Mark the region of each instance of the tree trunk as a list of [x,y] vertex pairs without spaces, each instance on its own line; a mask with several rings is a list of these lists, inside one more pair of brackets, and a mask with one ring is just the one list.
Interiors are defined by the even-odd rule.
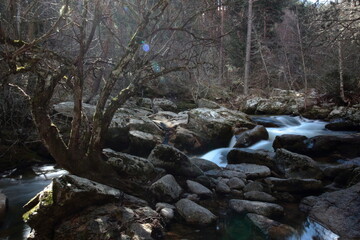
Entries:
[[305,61],[305,55],[303,47],[302,37],[300,29],[300,25],[298,15],[297,18],[297,29],[299,42],[301,54],[302,64],[303,71],[304,85],[304,94],[305,92],[304,99],[304,107],[306,110],[307,106],[307,98],[308,86],[307,71]]
[[345,103],[347,103],[346,97],[345,96],[344,85],[344,81],[343,64],[342,49],[342,45],[341,40],[338,40],[338,59],[339,77],[339,84],[340,96],[341,100]]
[[248,0],[248,18],[247,31],[246,50],[245,64],[244,81],[244,94],[247,95],[249,94],[249,88],[248,83],[249,85],[250,64],[251,44],[252,36],[251,38],[252,28],[252,23],[253,19],[252,12],[252,6],[253,0]]

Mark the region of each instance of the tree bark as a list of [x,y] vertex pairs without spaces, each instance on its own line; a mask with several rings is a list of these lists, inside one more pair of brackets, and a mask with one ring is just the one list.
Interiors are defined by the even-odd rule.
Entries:
[[252,31],[252,20],[253,22],[252,6],[253,0],[248,0],[248,18],[247,31],[246,50],[245,64],[244,79],[244,94],[247,95],[249,94],[249,85],[250,65],[251,45],[252,35],[251,37]]
[[343,60],[342,45],[341,40],[338,40],[338,60],[339,78],[339,84],[340,96],[341,100],[345,103],[347,103],[346,96],[345,98],[344,83],[344,75],[343,64]]

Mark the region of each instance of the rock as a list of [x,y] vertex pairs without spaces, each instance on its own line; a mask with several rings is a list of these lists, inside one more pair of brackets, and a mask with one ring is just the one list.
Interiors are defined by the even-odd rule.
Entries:
[[159,167],[164,169],[169,173],[176,175],[191,177],[196,177],[204,174],[203,173],[202,170],[192,163],[186,155],[180,151],[175,148],[168,145],[160,144],[155,147],[152,151],[148,158],[151,163],[156,167]]
[[[73,117],[74,102],[60,102],[62,103],[55,104],[53,107],[57,114],[63,116],[63,117],[72,119]],[[94,112],[95,114],[96,107],[95,105],[85,104],[87,103],[82,103],[82,109],[84,114],[90,119],[92,119]]]
[[325,125],[325,128],[334,131],[360,131],[360,123],[355,123],[351,121],[347,120],[340,119],[337,119],[333,120],[329,123]]
[[244,149],[234,149],[229,152],[227,156],[228,162],[230,164],[234,164],[247,163],[261,165],[267,166],[269,168],[274,171],[277,170],[276,165],[274,159],[273,159],[275,155],[274,153],[263,150],[256,150],[248,149],[242,148]]
[[217,218],[216,216],[207,209],[197,204],[190,200],[186,199],[180,199],[176,204],[177,211],[178,211],[180,215],[184,218],[187,223],[191,224],[200,225],[205,226],[203,225],[208,225],[214,222]]
[[138,156],[147,157],[157,144],[159,144],[162,142],[162,138],[159,136],[144,132],[135,130],[131,131],[129,131],[129,139],[130,141],[129,152],[138,155]]
[[168,174],[161,178],[150,186],[150,191],[154,194],[157,199],[163,201],[168,202],[172,202],[180,197],[181,192],[182,194],[182,189],[176,181],[174,177],[172,175]]
[[279,205],[272,203],[268,203],[256,201],[252,201],[235,199],[231,199],[229,203],[230,208],[238,213],[242,214],[247,213],[253,213],[269,217],[278,217],[283,215],[284,209]]
[[264,202],[275,202],[276,200],[276,198],[275,198],[269,194],[265,193],[266,192],[254,191],[249,191],[245,193],[244,194],[244,198],[247,200],[259,201]]
[[264,187],[263,186],[260,182],[254,181],[255,182],[251,182],[246,185],[243,190],[246,192],[255,191],[263,192],[264,191]]
[[177,208],[173,205],[168,203],[160,202],[156,204],[155,207],[157,212],[158,212],[162,209],[165,208],[169,208],[174,210],[175,209]]
[[[132,196],[126,194],[117,189],[115,189],[105,185],[72,175],[64,175],[59,178],[53,179],[52,183],[46,187],[43,191],[38,194],[25,205],[24,208],[26,212],[23,216],[24,219],[31,228],[35,229],[35,234],[38,239],[48,239],[52,236],[56,224],[65,219],[69,218],[69,214],[79,213],[89,207],[101,204],[117,202],[121,201],[123,205],[129,205],[146,206],[147,202]],[[45,220],[47,224],[43,224]]]
[[144,181],[148,181],[152,179],[157,173],[156,169],[150,161],[144,158],[139,157],[131,155],[124,153],[117,152],[103,151],[106,156],[108,157],[107,162],[108,164],[113,166],[120,175],[130,177],[136,180]]
[[248,213],[247,216],[258,229],[266,236],[270,239],[277,240],[290,239],[290,237],[295,236],[296,236],[297,233],[295,229],[290,226],[281,223],[258,214]]
[[203,139],[201,145],[206,146],[203,150],[212,149],[227,146],[232,136],[232,127],[236,126],[241,127],[253,128],[255,124],[251,122],[250,118],[245,114],[241,112],[237,111],[230,110],[225,108],[214,109],[202,108],[192,109],[192,110],[188,112],[189,117],[189,121],[186,128],[200,135]]
[[274,159],[276,164],[276,168],[287,178],[310,178],[321,179],[323,175],[322,172],[313,159],[307,156],[291,152],[285,149],[277,149],[276,154]]
[[300,207],[301,210],[308,212],[309,216],[310,217],[321,224],[340,236],[340,239],[360,239],[360,230],[359,226],[360,220],[360,183],[359,183],[349,188],[329,193],[325,193],[317,197],[312,196],[304,198],[301,202]]
[[230,193],[231,191],[230,187],[227,184],[227,183],[221,180],[219,181],[218,182],[216,186],[216,192],[224,194]]
[[275,150],[276,150],[280,148],[284,148],[292,152],[301,153],[305,153],[307,149],[307,146],[305,142],[308,138],[306,136],[289,134],[282,134],[284,135],[276,136],[272,145]]
[[245,184],[243,180],[239,178],[235,177],[231,177],[227,183],[228,186],[232,189],[243,189],[245,186]]
[[176,128],[175,136],[171,137],[171,142],[177,149],[191,153],[197,153],[202,151],[206,147],[204,143],[205,143],[205,141],[204,137],[193,131],[184,128],[180,126]]
[[259,103],[256,110],[256,114],[267,114],[282,115],[286,115],[293,114],[293,112],[291,108],[289,108],[287,104],[276,99],[269,98],[271,99],[267,99],[267,101],[263,101]]
[[2,224],[4,219],[6,215],[7,208],[8,202],[6,195],[0,192],[0,225]]
[[265,99],[260,97],[256,97],[246,100],[245,105],[243,108],[243,111],[249,114],[253,114],[256,113],[257,108],[259,104],[263,101],[265,101]]
[[205,108],[214,109],[221,108],[221,106],[215,102],[207,99],[202,98],[198,100],[197,101],[197,106],[200,108]]
[[269,168],[268,167],[254,164],[241,163],[243,164],[228,164],[226,167],[226,169],[233,170],[245,173],[246,177],[247,178],[252,179],[266,177],[271,175],[271,172]]
[[198,167],[203,171],[207,171],[215,169],[221,169],[218,165],[210,161],[204,159],[198,158],[190,158],[190,161]]
[[164,218],[166,222],[169,222],[174,219],[175,214],[173,209],[169,208],[165,208],[161,209],[159,214]]
[[212,196],[213,195],[212,191],[207,188],[199,183],[189,180],[186,181],[189,190],[193,193],[199,195],[200,197],[204,197],[207,198]]
[[207,171],[206,170],[205,175],[215,178],[220,177],[228,178],[237,177],[241,179],[246,179],[246,174],[243,172],[236,171],[232,170],[220,169],[218,170],[213,170]]
[[153,101],[153,109],[156,113],[157,112],[161,110],[168,111],[176,111],[177,109],[177,107],[175,103],[167,99],[161,98],[154,98]]
[[271,177],[265,179],[266,183],[271,186],[272,190],[276,191],[285,192],[296,193],[300,193],[305,194],[311,192],[320,192],[323,188],[322,182],[320,180],[312,179],[283,179]]
[[248,147],[256,143],[261,140],[267,140],[269,137],[269,135],[265,127],[261,125],[259,125],[254,128],[250,130],[248,130],[236,136],[235,136],[237,140],[234,146],[234,148],[237,148]]
[[324,171],[324,175],[329,179],[335,182],[336,186],[340,186],[347,187],[351,186],[359,182],[360,180],[360,176],[359,171],[360,173],[360,168],[353,164],[344,164],[346,163],[335,166],[330,166],[325,168]]
[[360,123],[360,110],[359,106],[347,107],[341,106],[333,109],[331,113],[329,114],[328,118],[331,119],[342,119],[350,121],[356,123]]
[[261,125],[265,127],[268,127],[275,128],[284,126],[284,124],[274,118],[270,117],[266,117],[252,116],[251,118],[256,124]]

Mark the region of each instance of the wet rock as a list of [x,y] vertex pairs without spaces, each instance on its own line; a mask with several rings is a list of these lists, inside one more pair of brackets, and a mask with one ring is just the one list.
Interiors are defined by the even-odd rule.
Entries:
[[7,208],[7,201],[8,203],[6,195],[0,192],[0,225],[2,224],[6,214]]
[[262,117],[255,116],[251,117],[252,120],[259,125],[261,125],[265,127],[273,127],[271,128],[278,127],[282,127],[283,125],[282,123],[274,118],[268,117]]
[[218,165],[210,161],[204,159],[198,158],[190,158],[190,161],[197,166],[203,171],[207,171],[215,169],[221,169]]
[[329,179],[333,181],[338,186],[343,186],[347,187],[355,184],[358,183],[352,180],[357,178],[356,177],[359,173],[359,167],[353,164],[341,164],[339,165],[326,167],[324,170],[324,175]]
[[267,140],[269,137],[269,135],[265,127],[261,125],[259,125],[254,128],[250,130],[245,131],[240,134],[236,136],[235,136],[237,140],[234,146],[234,148],[237,148],[248,147],[256,143],[261,140]]
[[228,162],[230,164],[250,163],[251,164],[263,165],[269,167],[272,171],[277,170],[276,165],[274,159],[273,159],[275,155],[273,152],[269,152],[264,150],[256,150],[248,149],[242,148],[244,149],[234,149],[229,152],[227,156]]
[[279,205],[272,203],[268,203],[256,201],[252,201],[235,199],[231,199],[229,203],[230,208],[238,213],[242,214],[245,213],[253,213],[269,217],[278,217],[282,215],[283,215],[284,209]]
[[175,136],[174,136],[170,139],[174,146],[180,150],[185,151],[191,153],[197,153],[203,151],[203,149],[207,147],[206,146],[205,142],[206,142],[205,138],[201,135],[193,131],[184,128],[180,126],[176,128]]
[[276,198],[275,198],[269,194],[265,193],[266,192],[254,191],[251,191],[244,193],[244,198],[247,200],[259,201],[264,202],[275,202],[276,200]]
[[360,228],[358,227],[360,222],[360,182],[352,187],[338,191],[323,194],[317,197],[313,196],[304,198],[301,202],[300,209],[307,212],[311,218],[328,228],[335,233],[339,235],[341,239],[360,239]]
[[228,178],[237,177],[241,179],[246,179],[246,174],[243,172],[232,170],[220,169],[218,170],[214,170],[206,171],[205,174],[210,177],[216,178],[221,177]]
[[232,189],[243,189],[245,186],[245,184],[243,180],[239,178],[235,177],[231,177],[227,183],[228,186]]
[[274,159],[276,164],[276,168],[287,178],[310,178],[321,179],[323,175],[322,172],[313,159],[307,156],[291,152],[285,149],[277,149],[276,154]]
[[153,183],[150,187],[150,191],[154,194],[157,199],[163,201],[168,202],[172,202],[180,197],[181,192],[182,194],[182,189],[176,181],[174,177],[172,175],[168,174],[163,177],[157,181]]
[[175,206],[167,203],[157,203],[156,206],[156,211],[164,218],[166,222],[171,222],[169,221],[173,220],[173,219],[175,215],[174,211],[176,208]]
[[301,153],[305,153],[307,149],[307,147],[306,143],[307,137],[306,136],[289,134],[283,134],[285,135],[276,136],[273,143],[273,148],[276,150],[280,148],[284,148],[292,152]]
[[207,188],[199,183],[189,180],[186,181],[189,190],[193,193],[199,195],[201,197],[207,198],[212,196],[213,195],[212,191]]
[[284,192],[297,193],[301,193],[305,194],[311,192],[320,192],[323,188],[322,182],[320,180],[312,179],[283,179],[271,177],[265,179],[266,183],[271,186],[272,190],[277,191]]
[[[146,206],[147,202],[132,196],[126,194],[117,189],[115,189],[105,185],[72,175],[64,175],[59,178],[53,179],[52,183],[46,187],[43,191],[38,194],[24,206],[26,212],[23,216],[24,219],[31,228],[35,229],[35,236],[39,239],[49,239],[53,234],[55,225],[62,220],[69,217],[69,214],[74,214],[82,211],[89,207],[96,205],[117,202],[121,201],[123,205],[130,204],[134,204],[138,206]],[[46,224],[43,224],[45,220]]]
[[359,131],[360,129],[360,123],[355,123],[351,121],[347,120],[339,119],[335,119],[337,120],[333,120],[329,123],[325,125],[325,128],[334,131]]
[[200,225],[205,226],[203,225],[208,225],[214,222],[217,218],[216,216],[207,209],[201,206],[190,200],[186,199],[180,199],[176,204],[177,211],[178,211],[180,215],[184,218],[187,223],[191,224]]
[[164,169],[169,173],[176,175],[191,177],[195,177],[203,175],[203,171],[189,160],[189,158],[183,153],[175,148],[168,145],[160,144],[155,147],[148,158],[151,163],[156,167],[159,167]]
[[246,175],[246,178],[252,179],[266,177],[271,175],[271,172],[269,168],[265,166],[260,165],[243,163],[244,164],[228,164],[226,167],[226,169],[242,172]]
[[296,235],[297,233],[295,229],[290,226],[278,222],[258,214],[248,213],[247,216],[258,229],[266,236],[270,239],[275,240],[279,240],[288,239],[292,236]]

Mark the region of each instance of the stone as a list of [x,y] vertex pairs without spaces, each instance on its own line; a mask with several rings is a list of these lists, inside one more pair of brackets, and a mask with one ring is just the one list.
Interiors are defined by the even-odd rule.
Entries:
[[274,159],[275,154],[272,152],[267,151],[263,150],[256,150],[243,148],[241,149],[234,149],[229,152],[227,156],[228,164],[236,164],[245,163],[261,165],[267,166],[269,168],[273,171],[277,171],[276,165]]
[[269,135],[265,127],[261,125],[257,125],[257,126],[250,130],[245,131],[240,134],[235,136],[236,138],[236,142],[234,146],[234,148],[241,148],[248,147],[256,143],[261,140],[267,140],[269,137]]
[[302,200],[300,204],[300,209],[308,213],[310,218],[318,222],[335,233],[340,236],[340,239],[360,239],[360,230],[359,226],[360,220],[360,183],[359,183],[348,188],[333,192],[325,193],[317,197],[313,196],[307,197]]
[[261,215],[250,213],[246,215],[252,222],[267,238],[275,240],[290,239],[292,237],[297,235],[297,231],[293,228],[290,226],[278,222]]
[[265,166],[253,164],[241,163],[243,164],[228,164],[226,167],[226,169],[231,170],[242,172],[246,175],[246,178],[251,179],[261,178],[266,177],[271,175],[271,172],[269,168]]
[[291,152],[285,149],[277,149],[275,157],[276,168],[287,178],[309,178],[322,179],[323,175],[322,172],[313,159],[307,156]]
[[207,147],[205,141],[204,137],[193,131],[184,128],[180,126],[176,128],[175,136],[173,136],[170,140],[177,149],[191,153],[197,153],[201,152]]
[[205,108],[214,109],[221,108],[221,106],[217,103],[208,99],[207,99],[202,98],[197,100],[197,106],[200,108]]
[[189,190],[193,193],[199,195],[201,197],[208,198],[212,196],[213,195],[212,191],[207,188],[199,183],[198,183],[194,181],[188,180],[186,182]]
[[196,225],[200,225],[202,226],[211,224],[216,221],[217,217],[211,212],[207,209],[203,207],[188,199],[180,199],[175,205],[180,215],[184,218],[187,223]]
[[135,130],[131,130],[133,131],[129,131],[129,142],[130,140],[129,152],[138,155],[138,156],[147,157],[157,144],[159,144],[162,142],[162,138],[159,136],[144,132]]
[[203,159],[199,158],[190,158],[190,161],[198,167],[203,171],[207,171],[215,169],[222,169],[218,165],[208,160]]
[[[54,110],[60,115],[64,117],[72,119],[73,116],[74,102],[63,102],[53,105]],[[82,103],[82,108],[83,112],[87,117],[91,119],[94,113],[95,113],[96,107],[95,105],[85,104],[87,103]]]
[[236,171],[232,170],[222,169],[218,169],[220,170],[210,170],[205,172],[205,175],[215,178],[220,177],[229,178],[236,177],[242,179],[246,179],[246,174],[243,172]]
[[227,183],[221,180],[219,181],[218,182],[216,186],[216,192],[224,194],[230,193],[231,191],[230,187],[227,184]]
[[168,99],[162,98],[154,98],[153,101],[153,110],[157,109],[156,110],[155,112],[162,110],[167,111],[176,111],[177,109],[177,105],[175,103]]
[[171,146],[163,144],[159,144],[152,151],[148,158],[151,163],[156,167],[162,168],[166,170],[169,174],[191,177],[197,177],[204,174],[202,170],[190,161],[188,157],[183,153],[177,149]]
[[245,184],[243,180],[239,178],[235,177],[231,177],[227,183],[228,186],[232,189],[243,189],[245,186]]
[[235,199],[231,199],[229,202],[230,209],[234,210],[236,212],[241,214],[248,213],[253,213],[261,215],[268,217],[278,217],[283,215],[284,209],[279,205],[272,203],[268,203],[256,201],[252,201]]
[[284,135],[276,136],[272,145],[275,150],[276,150],[280,148],[284,148],[292,152],[301,153],[306,153],[307,148],[306,141],[308,139],[306,136],[290,134],[282,134]]
[[334,131],[360,131],[360,123],[356,123],[348,120],[340,119],[336,119],[334,120],[333,120],[329,123],[325,125],[325,128]]
[[174,177],[169,174],[164,176],[150,186],[150,191],[154,194],[157,199],[163,201],[168,202],[172,202],[178,199],[182,193],[182,189],[176,181]]
[[272,177],[270,177],[265,179],[265,182],[269,185],[270,185],[272,190],[276,191],[294,193],[300,193],[305,194],[313,192],[321,192],[323,188],[323,184],[320,180],[312,179],[293,179],[295,178],[288,179],[284,179]]
[[254,181],[255,182],[250,182],[245,186],[243,190],[246,192],[254,191],[258,191],[262,192],[264,191],[264,187],[263,186],[260,182]]
[[244,198],[247,200],[259,201],[266,202],[276,202],[276,198],[271,195],[264,192],[256,191],[249,191],[245,193],[244,194]]

